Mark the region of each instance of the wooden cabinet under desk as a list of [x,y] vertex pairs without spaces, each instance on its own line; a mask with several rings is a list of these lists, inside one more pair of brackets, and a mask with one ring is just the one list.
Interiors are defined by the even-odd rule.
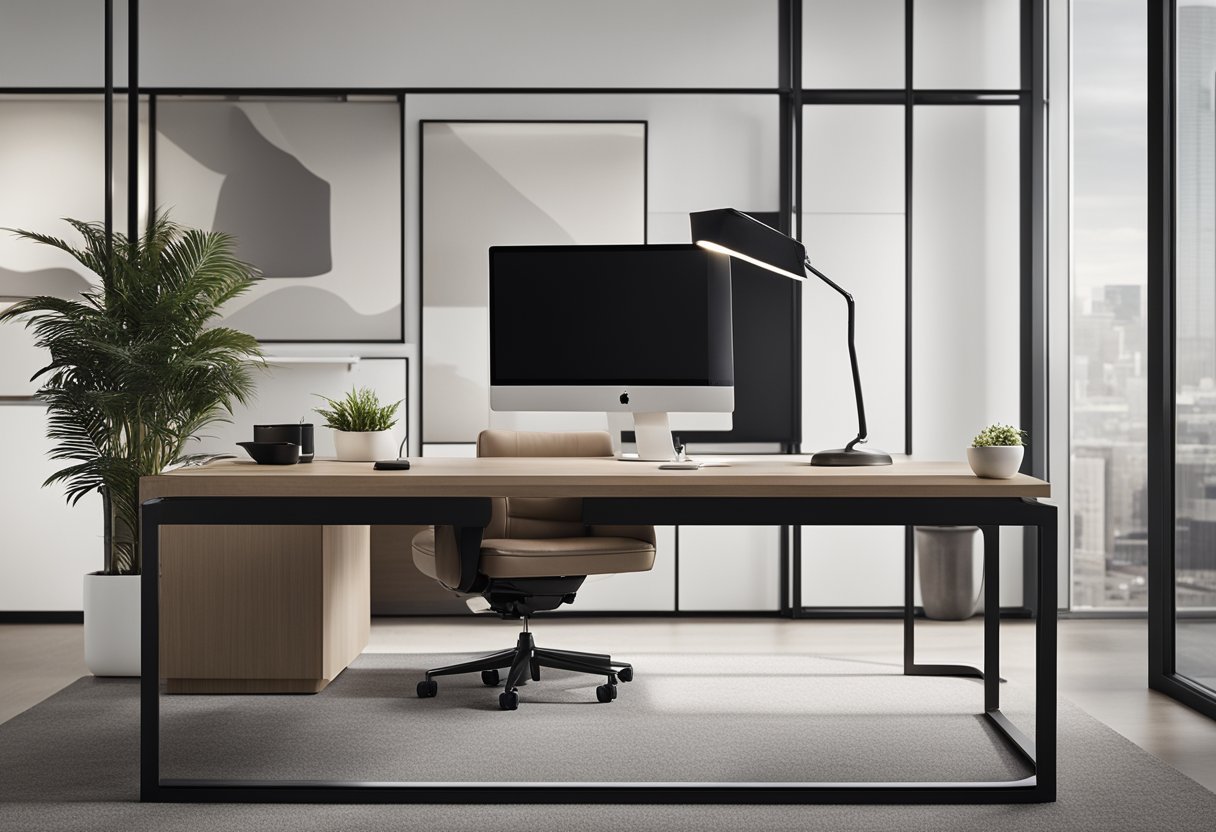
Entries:
[[370,614],[468,614],[464,601],[417,571],[411,559],[410,540],[426,526],[391,526],[181,526],[164,529],[161,568],[161,590],[168,603],[161,607],[161,663],[170,693],[311,693],[321,691],[367,646]]
[[160,578],[162,596],[170,601],[160,607],[160,662],[169,693],[315,693],[332,681],[367,645],[370,621],[370,526],[170,526],[163,530]]

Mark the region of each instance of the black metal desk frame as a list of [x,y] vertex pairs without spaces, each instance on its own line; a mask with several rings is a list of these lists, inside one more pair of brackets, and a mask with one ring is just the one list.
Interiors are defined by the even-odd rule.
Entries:
[[[489,497],[282,498],[278,497],[167,497],[148,500],[142,506],[143,541],[141,727],[141,800],[152,802],[370,803],[877,804],[963,804],[1052,802],[1056,796],[1056,695],[1057,523],[1055,506],[1024,498],[852,497],[810,498],[776,497],[674,497],[584,498],[584,520],[598,524],[725,525],[975,525],[983,529],[985,575],[984,667],[915,664],[911,562],[905,559],[904,675],[964,676],[983,679],[984,715],[1000,737],[1031,766],[1032,774],[1020,780],[995,782],[777,783],[610,782],[566,783],[440,783],[162,779],[160,775],[159,584],[159,527],[163,525],[369,525],[438,524],[455,526],[462,556],[475,557],[490,511]],[[1035,706],[1035,738],[1029,740],[999,709],[999,526],[1034,527],[1038,540]]]

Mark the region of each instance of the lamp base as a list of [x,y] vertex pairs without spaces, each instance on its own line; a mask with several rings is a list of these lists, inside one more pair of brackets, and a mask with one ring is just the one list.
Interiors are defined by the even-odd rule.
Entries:
[[815,453],[812,457],[810,465],[815,466],[858,466],[891,465],[893,460],[890,455],[880,450],[851,447],[847,448],[827,450]]

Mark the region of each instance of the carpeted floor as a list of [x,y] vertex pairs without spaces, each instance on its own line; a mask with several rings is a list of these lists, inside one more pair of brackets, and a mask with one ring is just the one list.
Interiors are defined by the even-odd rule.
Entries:
[[[319,696],[163,697],[164,776],[456,781],[1007,780],[1028,773],[978,716],[982,690],[975,680],[903,677],[889,665],[818,658],[636,655],[637,681],[622,685],[617,702],[598,704],[592,678],[554,672],[523,688],[519,711],[499,712],[496,693],[472,677],[441,679],[438,698],[418,701],[412,690],[423,669],[453,657],[366,654]],[[1042,806],[937,807],[235,806],[144,805],[138,803],[138,690],[135,681],[85,678],[0,727],[0,829],[356,829],[686,829],[928,829],[1209,830],[1216,827],[1216,797],[1067,703],[1060,702],[1060,801]],[[1007,714],[1028,731],[1033,727],[1025,689],[1003,685]]]

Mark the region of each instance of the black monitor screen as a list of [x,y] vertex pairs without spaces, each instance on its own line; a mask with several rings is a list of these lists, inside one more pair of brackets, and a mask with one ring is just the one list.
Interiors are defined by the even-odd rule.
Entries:
[[578,385],[732,386],[733,366],[730,270],[728,258],[690,245],[656,245],[652,246],[559,246],[491,247],[490,252],[491,385]]

